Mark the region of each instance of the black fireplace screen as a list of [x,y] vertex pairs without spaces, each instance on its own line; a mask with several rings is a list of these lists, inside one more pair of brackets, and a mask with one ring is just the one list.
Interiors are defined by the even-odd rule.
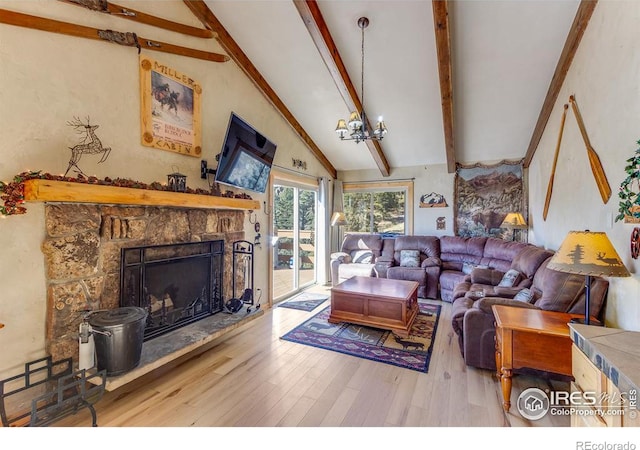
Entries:
[[148,314],[144,337],[147,340],[222,311],[223,307],[223,274],[224,240],[202,242],[127,248],[122,249],[121,258],[121,286],[120,306],[137,306],[147,309]]

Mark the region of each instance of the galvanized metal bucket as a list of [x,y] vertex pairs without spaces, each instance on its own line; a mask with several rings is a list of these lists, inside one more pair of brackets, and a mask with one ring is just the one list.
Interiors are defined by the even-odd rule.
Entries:
[[107,376],[114,376],[128,372],[140,364],[145,325],[148,313],[145,309],[138,307],[123,307],[110,310],[99,311],[92,314],[88,321],[93,328],[98,370],[106,370]]

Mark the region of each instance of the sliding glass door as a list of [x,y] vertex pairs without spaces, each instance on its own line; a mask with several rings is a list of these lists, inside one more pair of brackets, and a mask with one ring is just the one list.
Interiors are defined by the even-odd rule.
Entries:
[[315,257],[316,253],[317,201],[317,190],[301,187],[276,180],[273,185],[273,228],[274,232],[273,247],[273,297],[276,302],[294,293],[304,287],[316,282],[316,268]]

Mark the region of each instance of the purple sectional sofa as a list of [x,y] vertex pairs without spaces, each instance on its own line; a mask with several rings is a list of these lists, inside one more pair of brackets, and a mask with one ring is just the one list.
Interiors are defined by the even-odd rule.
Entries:
[[[391,239],[369,234],[351,234],[345,237],[341,253],[332,254],[331,266],[334,285],[353,275],[363,275],[417,281],[419,285],[418,296],[422,298],[441,299],[452,304],[452,326],[457,335],[461,352],[466,364],[474,367],[495,370],[495,326],[491,305],[498,304],[580,314],[584,312],[585,277],[559,272],[546,267],[554,252],[530,244],[507,241],[495,238],[478,237],[466,238],[454,236],[399,236]],[[608,285],[605,279],[592,277],[590,314],[603,321]],[[506,275],[510,271],[517,275],[511,285],[503,286]],[[517,298],[526,291],[529,297],[523,300]]]
[[[585,314],[585,276],[559,272],[546,267],[553,255],[549,255],[540,265],[530,281],[524,282],[530,284],[530,290],[533,296],[529,301],[515,299],[515,294],[493,286],[471,282],[469,293],[483,285],[486,289],[484,297],[476,298],[472,295],[466,294],[455,299],[452,306],[452,326],[457,335],[461,352],[466,364],[470,366],[486,369],[495,370],[495,320],[491,307],[495,304],[580,314]],[[590,313],[602,323],[609,282],[600,277],[592,277],[590,299]]]

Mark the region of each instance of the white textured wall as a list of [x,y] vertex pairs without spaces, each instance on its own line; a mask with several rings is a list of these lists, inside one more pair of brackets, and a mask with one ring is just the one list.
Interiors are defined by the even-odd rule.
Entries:
[[[607,325],[630,330],[640,330],[640,261],[630,258],[630,235],[634,225],[614,221],[618,208],[618,188],[625,176],[625,161],[635,153],[640,137],[640,54],[637,47],[640,42],[640,1],[600,1],[596,7],[576,55],[529,170],[531,241],[553,250],[557,249],[569,231],[587,229],[606,232],[633,277],[610,279],[611,284],[606,315]],[[575,95],[591,144],[599,155],[612,190],[612,196],[607,204],[603,204],[590,167],[586,149],[571,106],[568,111],[554,180],[553,193],[547,219],[543,220],[542,213],[557,140],[563,106],[572,94]]]
[[[0,179],[8,181],[16,174],[28,169],[54,173],[64,173],[70,154],[68,147],[77,143],[78,135],[65,123],[75,116],[90,116],[92,122],[101,126],[96,132],[104,145],[112,148],[109,159],[100,165],[96,156],[85,156],[79,163],[84,172],[98,176],[131,178],[145,182],[164,181],[175,165],[186,175],[189,188],[207,188],[206,182],[199,177],[200,159],[142,146],[140,142],[140,111],[138,57],[137,49],[103,42],[0,24]],[[44,235],[43,207],[37,204],[27,204],[28,214],[0,219],[0,287],[0,322],[6,325],[0,332],[0,376],[17,373],[25,362],[43,354],[45,307],[46,299],[43,258],[40,248]],[[264,98],[233,62],[217,63],[163,53],[143,50],[144,54],[191,76],[202,84],[202,136],[203,156],[215,168],[214,156],[220,151],[230,112],[235,111],[278,145],[275,163],[289,168],[292,156],[307,161],[307,174],[327,176],[326,172],[281,116]],[[9,1],[0,0],[0,8],[105,29],[134,32],[139,36],[202,50],[223,53],[214,39],[201,39],[173,33],[53,0]],[[194,26],[202,27],[182,1],[122,1],[118,4]],[[255,287],[263,290],[262,304],[267,304],[268,272],[260,269],[267,266],[268,254],[264,244],[256,253]],[[253,242],[253,225],[246,220],[245,227],[247,239]],[[268,228],[268,217],[257,211],[264,230]],[[252,197],[262,202],[267,197],[251,193]],[[268,241],[263,230],[262,243]]]

